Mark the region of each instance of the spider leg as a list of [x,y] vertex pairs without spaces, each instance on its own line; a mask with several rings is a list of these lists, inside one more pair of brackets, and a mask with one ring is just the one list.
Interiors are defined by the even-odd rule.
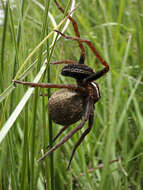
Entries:
[[50,64],[56,65],[59,64],[78,64],[78,62],[70,60],[60,60],[62,61],[51,62]]
[[103,69],[96,72],[90,76],[84,79],[83,82],[83,83],[92,82],[92,81],[96,80],[101,77],[105,74],[107,73],[106,67],[103,68]]
[[[81,41],[78,41],[79,47],[81,50],[81,57],[79,62],[80,64],[84,64],[85,56],[85,50],[83,45]],[[75,33],[76,36],[79,37],[80,37],[80,32],[79,34],[78,26],[75,20],[69,15],[67,16],[68,18],[72,23]],[[54,0],[55,3],[59,10],[64,14],[65,11],[64,10],[58,3],[56,0]]]
[[82,142],[86,136],[90,131],[92,127],[94,118],[94,109],[92,108],[89,118],[88,127],[83,133],[78,141],[75,145],[70,158],[67,169],[67,171],[70,167],[70,165],[76,150],[78,147]]
[[62,139],[61,139],[59,143],[54,146],[47,152],[38,160],[38,162],[42,160],[49,155],[59,147],[67,141],[79,130],[84,126],[85,122],[89,119],[90,109],[90,104],[87,103],[85,114],[83,118],[82,119],[81,123],[78,125],[71,131]]
[[53,139],[52,142],[56,142],[55,141],[66,129],[70,126],[64,126],[57,134]]
[[101,57],[94,46],[91,41],[79,38],[80,37],[74,37],[68,36],[56,30],[55,31],[60,34],[64,37],[64,38],[73,40],[78,41],[80,41],[87,44],[92,51],[95,55],[101,64],[105,66],[105,68],[98,72],[100,72],[100,74],[98,74],[98,79],[100,77],[109,71],[109,66],[105,60]]
[[28,86],[33,87],[48,88],[61,88],[59,89],[64,88],[76,91],[77,92],[86,93],[85,90],[85,88],[77,86],[78,85],[66,84],[59,84],[45,83],[37,83],[27,82],[23,82],[18,80],[14,80],[14,83],[22,84]]
[[[52,142],[53,144],[59,136],[70,126],[64,126],[57,134],[53,139]],[[49,148],[51,146],[49,145],[45,148]]]

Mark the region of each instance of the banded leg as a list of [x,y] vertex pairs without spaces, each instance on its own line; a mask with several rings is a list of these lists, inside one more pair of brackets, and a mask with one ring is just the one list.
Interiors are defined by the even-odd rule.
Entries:
[[66,129],[70,126],[64,126],[57,134],[54,138],[52,142],[56,142],[55,141]]
[[101,57],[94,46],[91,41],[79,38],[80,37],[74,37],[68,36],[56,30],[55,31],[60,34],[64,37],[64,38],[73,40],[78,41],[80,41],[87,44],[92,51],[95,55],[101,64],[105,66],[105,68],[98,72],[100,72],[100,74],[98,74],[98,79],[100,77],[109,71],[109,66],[105,60]]
[[[75,33],[76,37],[79,37],[80,39],[80,35],[76,21],[69,15],[67,16],[68,18],[72,23]],[[85,56],[85,50],[83,45],[81,41],[78,41],[79,47],[81,50],[81,57],[79,63],[84,64]],[[54,0],[55,3],[59,10],[64,14],[65,11],[64,10],[58,3],[56,0]]]
[[70,158],[67,169],[67,171],[70,167],[70,165],[76,150],[78,147],[82,142],[86,136],[90,131],[92,127],[94,118],[94,111],[91,115],[90,113],[89,120],[88,127],[83,133],[78,141],[75,145]]
[[[52,142],[53,144],[59,136],[70,126],[64,126],[57,134],[53,139]],[[45,148],[49,148],[51,146],[49,145]]]
[[47,88],[60,88],[58,89],[64,88],[76,91],[77,92],[86,93],[85,89],[82,87],[76,86],[78,85],[66,84],[59,84],[45,83],[37,83],[27,82],[23,82],[18,80],[14,80],[14,83],[22,84],[26,86],[34,87]]
[[38,160],[38,162],[42,160],[53,152],[59,147],[67,141],[79,130],[84,126],[85,122],[89,119],[90,109],[90,105],[88,102],[86,109],[84,117],[82,119],[81,123],[77,126],[71,131],[62,139],[61,140],[59,143],[54,146],[46,153]]
[[57,134],[53,139],[52,142],[55,142],[58,137],[70,126],[64,126]]

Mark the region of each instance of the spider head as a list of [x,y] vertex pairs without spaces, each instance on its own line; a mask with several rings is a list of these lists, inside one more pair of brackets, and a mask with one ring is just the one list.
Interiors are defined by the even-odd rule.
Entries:
[[87,77],[93,74],[94,73],[93,69],[92,69],[86,65],[84,64],[70,64],[66,66],[62,69],[61,74],[64,76],[66,76],[74,78],[79,81],[82,81]]

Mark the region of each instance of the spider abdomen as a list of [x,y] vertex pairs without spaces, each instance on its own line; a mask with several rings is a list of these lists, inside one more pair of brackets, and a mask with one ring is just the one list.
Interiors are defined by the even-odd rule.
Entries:
[[56,123],[67,126],[72,124],[76,122],[81,119],[81,118],[83,114],[83,97],[78,93],[77,92],[66,89],[61,89],[63,90],[59,90],[52,94],[52,95],[49,100],[48,105],[49,113],[51,117],[52,120]]
[[82,64],[70,64],[66,66],[62,69],[61,74],[65,76],[68,76],[74,78],[78,80],[82,80],[87,77],[93,74],[94,73],[93,69],[86,65]]

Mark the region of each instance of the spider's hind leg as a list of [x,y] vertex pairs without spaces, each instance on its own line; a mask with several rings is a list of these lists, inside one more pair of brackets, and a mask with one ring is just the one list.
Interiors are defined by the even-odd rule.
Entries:
[[[52,142],[53,144],[59,136],[70,126],[65,126],[60,129],[60,130],[53,139]],[[51,146],[49,145],[45,148],[49,148]]]
[[92,127],[94,118],[94,113],[91,109],[91,112],[89,118],[88,128],[84,131],[77,143],[75,145],[71,155],[67,169],[67,171],[70,167],[70,165],[76,150],[78,147],[82,142],[86,136],[90,131]]
[[[92,51],[102,65],[104,65],[104,68],[102,70],[102,75],[99,76],[102,76],[108,72],[109,70],[109,66],[107,62],[100,56],[98,52],[94,46],[91,41],[79,38],[80,37],[76,37],[68,36],[64,34],[57,30],[53,30],[56,32],[60,34],[66,39],[74,40],[75,41],[79,41],[83,43],[86,43],[88,46]],[[81,58],[82,60],[82,57]]]

